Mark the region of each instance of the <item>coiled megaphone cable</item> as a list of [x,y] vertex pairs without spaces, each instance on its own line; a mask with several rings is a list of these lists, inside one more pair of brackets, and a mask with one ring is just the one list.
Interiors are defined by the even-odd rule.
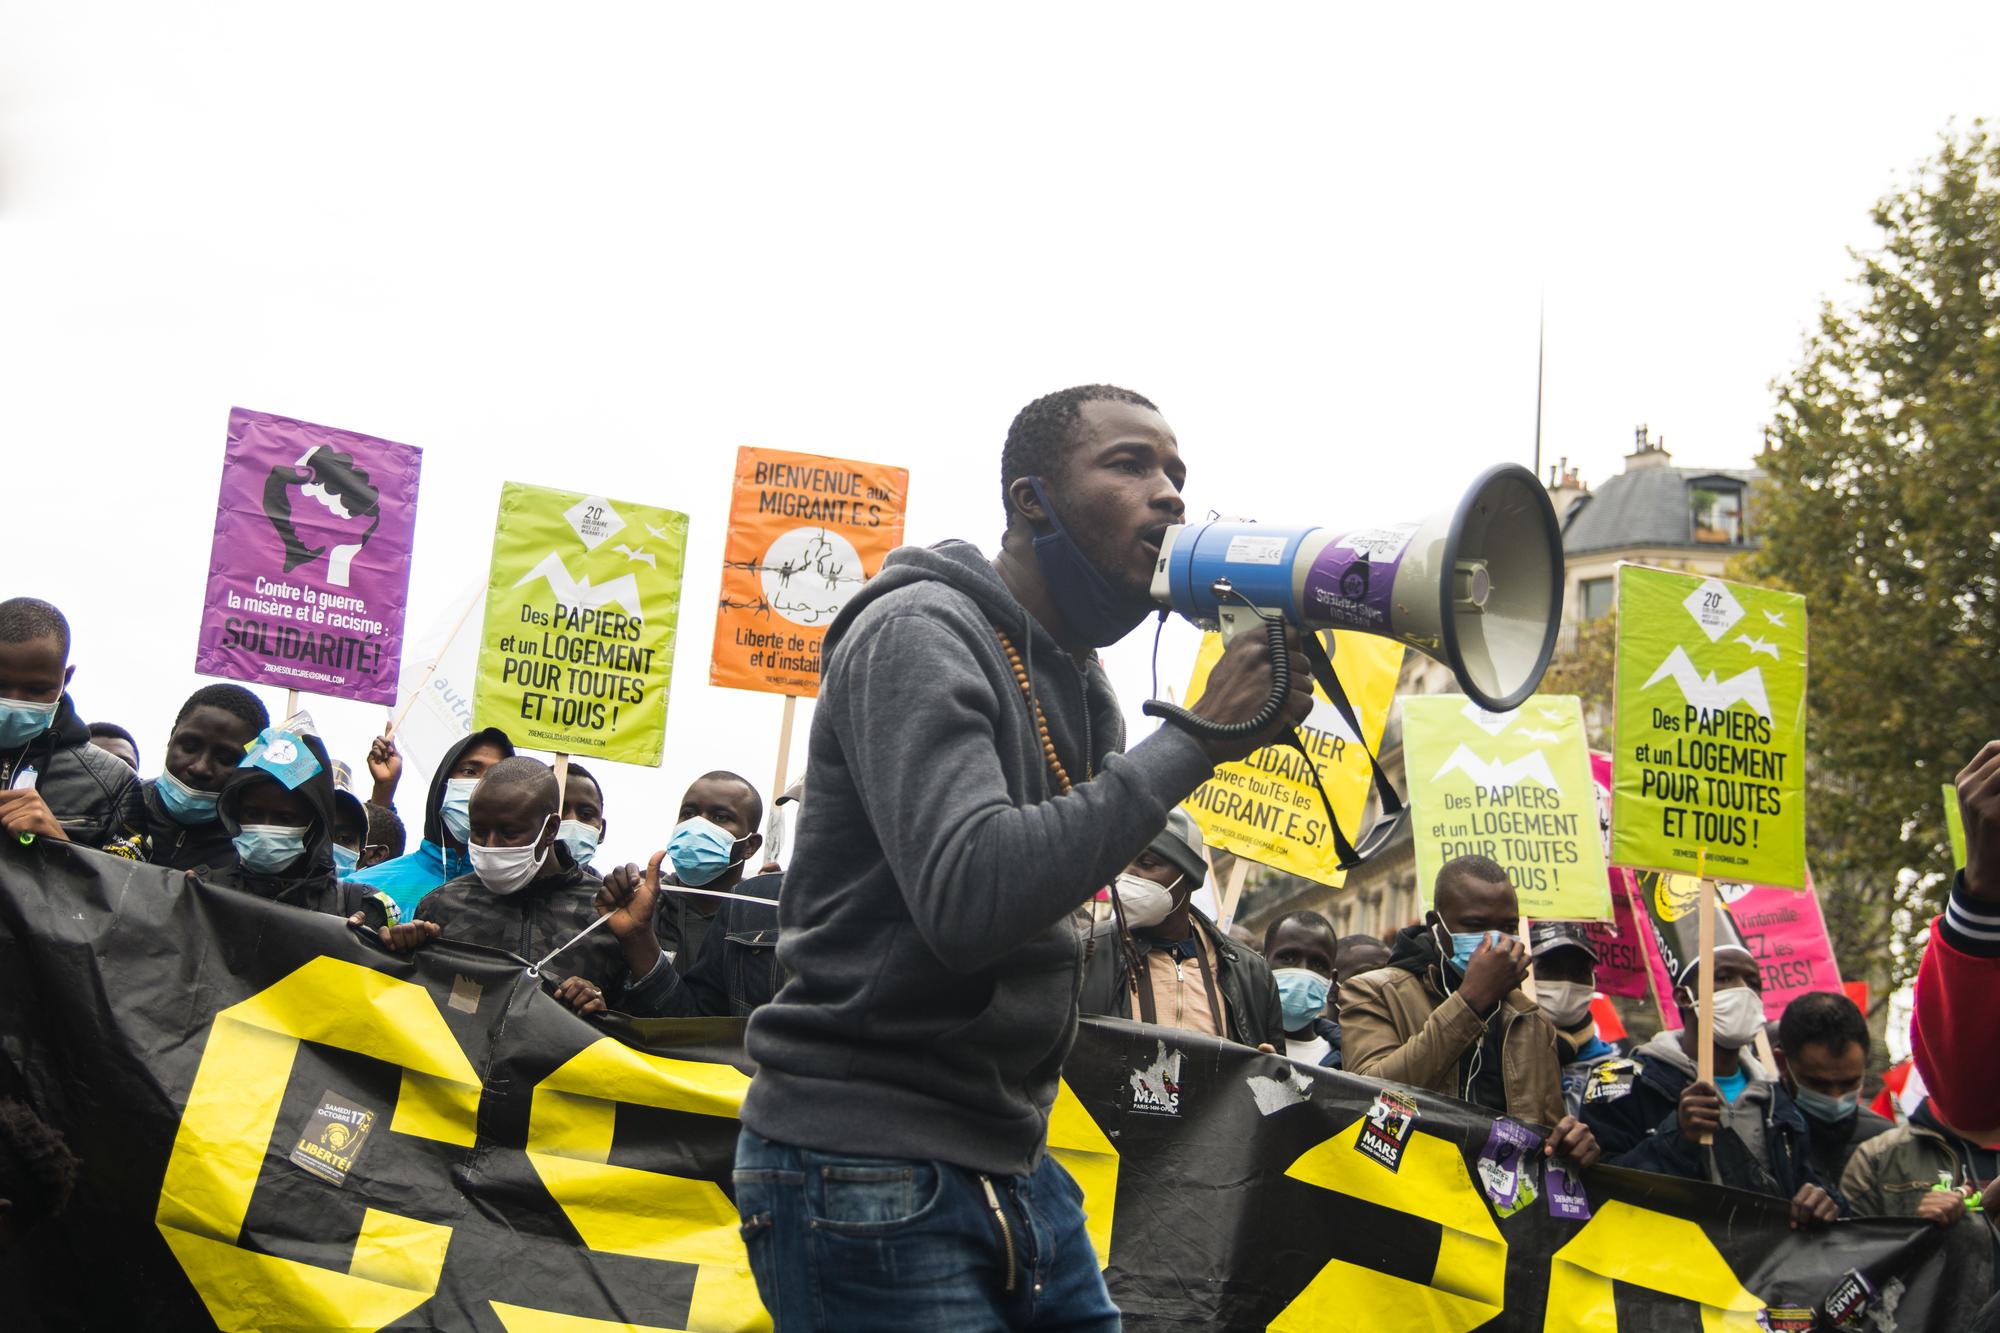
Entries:
[[1171,722],[1199,738],[1219,741],[1236,739],[1261,733],[1277,719],[1289,692],[1291,664],[1289,650],[1285,640],[1286,626],[1282,618],[1267,615],[1239,592],[1224,578],[1212,585],[1217,601],[1233,600],[1241,603],[1265,622],[1273,682],[1272,693],[1260,710],[1250,720],[1226,723],[1204,718],[1181,706],[1152,698],[1142,705],[1142,713]]

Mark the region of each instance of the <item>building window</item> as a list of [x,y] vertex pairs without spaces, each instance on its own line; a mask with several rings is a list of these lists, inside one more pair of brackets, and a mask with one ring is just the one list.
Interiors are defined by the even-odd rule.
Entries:
[[1694,484],[1689,491],[1690,512],[1694,541],[1703,544],[1741,545],[1744,541],[1743,492],[1740,486],[1719,484],[1712,480]]
[[1612,577],[1581,580],[1579,587],[1581,603],[1580,620],[1593,620],[1610,612],[1613,606],[1615,581]]

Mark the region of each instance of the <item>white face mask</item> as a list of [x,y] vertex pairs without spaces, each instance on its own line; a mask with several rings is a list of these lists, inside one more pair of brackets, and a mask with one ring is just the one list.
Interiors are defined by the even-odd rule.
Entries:
[[1558,1029],[1570,1029],[1580,1026],[1589,1015],[1594,990],[1587,983],[1536,980],[1535,993],[1538,1005]]
[[[1142,876],[1127,872],[1117,875],[1112,891],[1122,909],[1127,929],[1144,929],[1158,924],[1171,914],[1174,904],[1172,888]],[[1185,876],[1177,876],[1173,886],[1177,886]]]
[[1760,993],[1746,986],[1737,986],[1717,991],[1713,997],[1714,1041],[1726,1049],[1739,1049],[1754,1042],[1765,1021],[1764,1005]]
[[548,849],[540,845],[541,833],[546,831],[548,823],[546,818],[533,843],[519,847],[488,847],[473,843],[468,845],[467,850],[473,869],[485,887],[494,894],[504,896],[517,892],[535,879],[547,859]]

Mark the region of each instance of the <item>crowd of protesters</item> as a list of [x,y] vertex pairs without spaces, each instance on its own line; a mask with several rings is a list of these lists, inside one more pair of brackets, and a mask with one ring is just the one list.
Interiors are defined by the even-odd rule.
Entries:
[[[701,775],[675,807],[619,814],[669,831],[647,865],[594,865],[608,826],[603,789],[581,764],[556,771],[494,728],[471,733],[442,756],[419,809],[396,810],[403,758],[385,735],[365,755],[366,795],[318,737],[233,683],[202,686],[158,739],[80,717],[70,697],[70,629],[56,606],[27,596],[0,602],[0,824],[11,837],[70,841],[363,927],[392,952],[452,939],[502,948],[536,965],[544,987],[580,1016],[745,1016],[758,1071],[746,1104],[737,1183],[753,1268],[780,1327],[802,1326],[809,1202],[783,1185],[831,1162],[918,1173],[959,1245],[989,1219],[1047,1239],[1032,1280],[1077,1328],[1115,1321],[1061,1169],[1045,1151],[1046,1114],[1078,1010],[1203,1034],[1296,1061],[1454,1098],[1543,1128],[1545,1153],[1732,1186],[1786,1200],[1795,1228],[1878,1214],[1981,1227],[1999,1195],[2000,1085],[1987,1045],[2000,1017],[2000,741],[1975,755],[1957,781],[1969,855],[1923,958],[1913,1042],[1929,1096],[1898,1125],[1859,1107],[1871,1040],[1863,1014],[1842,994],[1807,993],[1785,1009],[1769,1065],[1754,1050],[1765,1020],[1758,960],[1734,946],[1713,955],[1712,1077],[1700,1077],[1695,963],[1673,980],[1680,1027],[1624,1050],[1597,1034],[1593,937],[1564,923],[1537,922],[1524,939],[1517,894],[1503,867],[1476,855],[1449,862],[1430,887],[1431,910],[1388,940],[1345,937],[1314,911],[1279,916],[1257,944],[1230,933],[1196,903],[1209,871],[1200,832],[1178,803],[1220,763],[1274,732],[1223,745],[1170,726],[1124,753],[1118,710],[1093,651],[1133,627],[1144,560],[1104,544],[1120,536],[1142,554],[1179,514],[1179,451],[1150,403],[1102,385],[1031,404],[1010,433],[1005,461],[1008,539],[994,562],[961,543],[896,554],[828,634],[826,691],[814,727],[790,867],[763,864],[764,792],[731,771]],[[76,1168],[59,1138],[17,1103],[0,1103],[0,1248],[20,1228],[61,1209]],[[1254,715],[1273,678],[1263,645],[1239,639],[1217,667],[1199,711],[1224,724]],[[958,1254],[934,1314],[990,1277],[988,1260]],[[885,1277],[858,1271],[820,1319],[837,1327]],[[1020,1327],[1010,1244],[1001,1322]],[[873,690],[897,706],[894,726],[864,715]],[[1302,715],[1299,661],[1280,722]]]

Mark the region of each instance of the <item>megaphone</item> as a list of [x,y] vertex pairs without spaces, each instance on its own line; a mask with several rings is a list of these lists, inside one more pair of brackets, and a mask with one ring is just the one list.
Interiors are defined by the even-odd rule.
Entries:
[[1308,634],[1333,627],[1395,638],[1450,668],[1466,696],[1491,712],[1515,709],[1537,689],[1554,648],[1562,606],[1564,566],[1560,529],[1548,495],[1532,471],[1505,463],[1482,474],[1454,507],[1417,522],[1344,531],[1221,521],[1172,527],[1162,541],[1150,589],[1155,601],[1229,638],[1279,617]]

